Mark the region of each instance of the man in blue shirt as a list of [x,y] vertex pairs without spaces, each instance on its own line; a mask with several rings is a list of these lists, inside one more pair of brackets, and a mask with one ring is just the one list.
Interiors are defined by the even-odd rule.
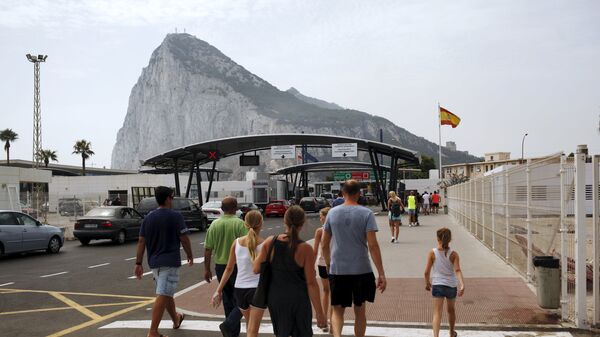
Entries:
[[342,191],[339,191],[338,194],[337,198],[332,202],[332,208],[343,204],[344,203],[344,199],[342,193]]
[[165,308],[173,321],[173,328],[178,329],[185,317],[183,314],[178,314],[175,307],[174,296],[179,278],[179,269],[181,265],[180,244],[182,245],[187,256],[188,266],[193,266],[193,259],[190,241],[187,235],[189,231],[185,224],[183,217],[180,213],[171,210],[173,195],[172,189],[162,186],[155,188],[155,197],[159,206],[156,210],[152,211],[144,218],[140,230],[134,273],[138,280],[142,278],[143,274],[142,262],[145,248],[148,252],[148,263],[153,275],[156,286],[156,299],[153,306],[151,327],[148,336],[153,337],[163,336],[157,331]]
[[[345,308],[354,305],[355,321],[354,331],[356,336],[361,337],[365,336],[366,326],[366,301],[374,302],[376,288],[383,292],[386,287],[386,280],[383,267],[380,249],[376,238],[377,226],[373,212],[369,209],[358,204],[360,196],[360,186],[356,180],[348,180],[343,187],[344,203],[330,210],[325,221],[322,246],[322,252],[327,265],[331,292],[332,318],[332,332],[335,337],[340,337],[343,326]],[[376,282],[370,263],[369,252],[378,273],[378,277]]]

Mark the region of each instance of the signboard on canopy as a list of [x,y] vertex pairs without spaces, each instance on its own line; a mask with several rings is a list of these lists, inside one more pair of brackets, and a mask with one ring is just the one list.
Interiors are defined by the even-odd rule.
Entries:
[[358,157],[357,143],[340,143],[338,144],[332,144],[332,157]]
[[272,146],[271,149],[271,158],[274,159],[294,159],[296,154],[296,149],[295,145],[284,145],[282,146]]
[[337,171],[338,172],[334,172],[334,180],[337,181],[345,181],[351,179],[357,180],[360,181],[366,180],[370,180],[371,176],[371,172],[365,171],[355,171],[351,172]]

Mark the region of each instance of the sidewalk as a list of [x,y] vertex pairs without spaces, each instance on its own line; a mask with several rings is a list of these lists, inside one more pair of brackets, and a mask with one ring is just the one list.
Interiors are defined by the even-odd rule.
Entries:
[[[367,319],[373,323],[422,326],[430,324],[432,315],[431,306],[431,296],[424,288],[423,274],[427,252],[436,245],[435,231],[444,225],[452,230],[453,236],[451,246],[459,252],[466,285],[465,295],[457,300],[457,324],[461,326],[489,326],[516,327],[541,325],[558,327],[560,317],[537,306],[535,295],[521,278],[519,274],[457,224],[447,215],[420,216],[421,227],[410,228],[405,225],[400,228],[399,244],[392,244],[387,217],[383,214],[376,217],[379,228],[378,237],[383,257],[388,284],[387,290],[382,294],[378,294],[374,303],[367,306]],[[213,282],[198,287],[178,297],[176,302],[180,308],[191,314],[202,317],[219,317],[223,314],[222,308],[214,309],[209,306],[208,302],[217,285]],[[346,319],[353,320],[352,310],[347,310]],[[444,322],[448,319],[444,313]]]

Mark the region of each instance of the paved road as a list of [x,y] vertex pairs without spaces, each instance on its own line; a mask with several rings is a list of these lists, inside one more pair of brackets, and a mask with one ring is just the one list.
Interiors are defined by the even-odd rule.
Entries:
[[[120,246],[114,244],[109,241],[94,241],[88,246],[81,246],[78,241],[67,242],[58,255],[48,255],[44,253],[33,253],[0,258],[0,336],[50,336],[55,333],[91,321],[98,320],[107,315],[116,315],[109,319],[105,319],[98,324],[67,334],[75,336],[102,336],[106,335],[123,336],[123,330],[98,330],[98,327],[103,326],[119,319],[148,319],[150,315],[147,311],[149,301],[153,296],[153,283],[151,275],[146,275],[141,282],[130,278],[133,272],[136,242],[129,242]],[[190,235],[194,256],[197,263],[191,268],[183,267],[181,271],[179,289],[189,287],[199,282],[203,276],[203,245],[205,233],[195,232]],[[281,233],[283,229],[281,218],[267,218],[263,227],[263,236]],[[308,222],[303,231],[302,239],[309,240],[318,225],[318,216],[309,213]],[[143,330],[127,330],[126,336],[144,336]],[[149,270],[144,260],[145,272]]]

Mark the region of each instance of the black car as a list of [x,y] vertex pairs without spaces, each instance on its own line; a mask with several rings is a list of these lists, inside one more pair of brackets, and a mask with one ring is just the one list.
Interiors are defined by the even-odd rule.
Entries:
[[[181,213],[184,218],[187,227],[199,229],[201,231],[206,231],[209,223],[207,216],[192,199],[179,197],[174,197],[172,205],[172,209]],[[158,203],[154,197],[149,197],[141,200],[137,207],[137,211],[144,216],[158,207]]]
[[244,202],[246,203],[240,203],[238,204],[238,208],[242,213],[241,218],[244,220],[247,213],[253,210],[256,210],[262,213],[262,209],[255,204],[254,203],[250,203]]
[[322,197],[318,197],[314,199],[316,199],[319,205],[319,210],[324,209],[322,208],[330,207],[331,205],[329,201],[326,198]]
[[58,200],[58,211],[61,216],[83,215],[83,211],[84,207],[81,199],[75,198],[64,198]]
[[304,211],[309,212],[317,212],[322,208],[317,200],[317,198],[313,197],[305,197],[300,200],[299,205]]
[[143,216],[133,209],[125,206],[110,206],[106,207],[98,207],[91,210],[84,216],[78,219],[75,224],[74,235],[83,245],[88,245],[91,240],[106,239],[110,239],[119,244],[123,244],[129,239],[136,239],[138,238]]

